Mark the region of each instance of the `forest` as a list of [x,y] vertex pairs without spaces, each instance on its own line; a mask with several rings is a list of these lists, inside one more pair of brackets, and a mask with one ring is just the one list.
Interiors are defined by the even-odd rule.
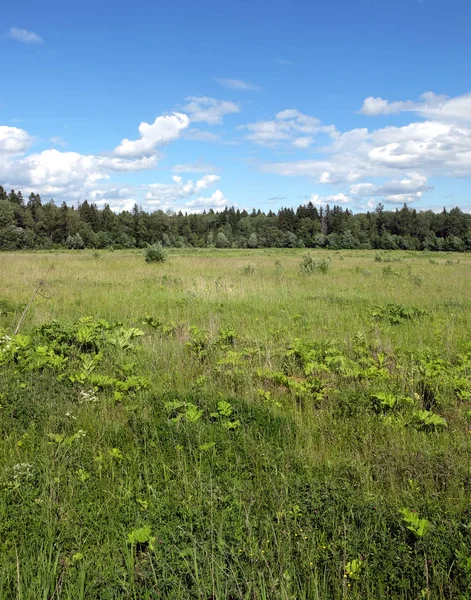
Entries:
[[405,205],[393,211],[386,210],[381,203],[371,212],[355,213],[340,206],[317,207],[310,203],[294,208],[282,208],[276,212],[256,210],[249,212],[231,207],[219,212],[210,209],[200,214],[185,214],[159,210],[148,213],[135,204],[132,211],[113,212],[107,203],[102,209],[84,199],[76,208],[65,203],[58,206],[53,201],[43,202],[39,194],[31,192],[27,200],[20,191],[11,190],[8,194],[0,185],[0,250],[68,248],[72,249],[95,248],[143,248],[150,244],[160,243],[166,247],[269,248],[300,248],[418,250],[462,252],[471,250],[471,216],[457,207],[437,213],[430,210],[418,211]]

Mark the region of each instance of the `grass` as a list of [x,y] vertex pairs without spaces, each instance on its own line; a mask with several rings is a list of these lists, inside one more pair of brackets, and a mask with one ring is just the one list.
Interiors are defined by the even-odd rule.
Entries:
[[141,251],[0,253],[0,336],[12,333],[39,280],[52,265],[46,284],[25,318],[18,338],[0,341],[0,507],[0,598],[43,599],[286,599],[471,598],[470,488],[471,308],[470,255],[393,252],[376,261],[374,251],[311,252],[315,260],[332,259],[328,272],[302,273],[303,250],[172,251],[164,264],[146,264]]

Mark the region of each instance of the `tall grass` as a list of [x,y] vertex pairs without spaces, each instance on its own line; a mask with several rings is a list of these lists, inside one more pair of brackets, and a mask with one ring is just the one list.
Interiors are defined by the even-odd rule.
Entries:
[[[398,253],[387,272],[372,252],[332,252],[329,272],[306,276],[299,269],[303,251],[172,251],[163,265],[146,264],[141,252],[0,253],[0,336],[12,333],[38,279],[53,265],[46,288],[28,312],[19,334],[30,336],[12,360],[0,359],[0,598],[52,598],[291,599],[466,598],[471,586],[471,545],[469,541],[469,439],[471,287],[468,255],[449,265],[450,256]],[[84,316],[107,320],[111,329],[90,342],[78,333]],[[402,509],[414,511],[429,523],[423,536],[414,535],[403,518]],[[444,419],[447,427],[422,427],[417,415],[424,409]],[[97,384],[98,377],[105,374],[121,382],[148,380],[142,385]],[[57,366],[37,348],[50,348],[68,360]],[[124,330],[141,329],[126,347]],[[58,321],[52,334],[36,327]],[[77,377],[98,354],[88,376]],[[66,333],[60,343],[57,327]]]

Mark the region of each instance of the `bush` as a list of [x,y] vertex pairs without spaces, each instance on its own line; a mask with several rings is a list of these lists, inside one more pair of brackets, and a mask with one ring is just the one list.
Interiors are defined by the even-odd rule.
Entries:
[[303,254],[302,260],[300,264],[300,269],[302,273],[309,274],[313,273],[317,270],[324,274],[325,274],[329,271],[331,264],[331,258],[323,258],[316,261],[311,254],[305,253],[307,254]]
[[144,250],[145,261],[149,263],[155,262],[164,263],[167,259],[167,253],[160,243],[157,244],[149,245]]
[[254,275],[256,270],[254,265],[252,263],[248,263],[241,268],[241,272],[246,275]]
[[69,235],[66,240],[66,244],[69,249],[83,249],[84,247],[84,241],[82,237],[79,233],[74,234],[73,236]]

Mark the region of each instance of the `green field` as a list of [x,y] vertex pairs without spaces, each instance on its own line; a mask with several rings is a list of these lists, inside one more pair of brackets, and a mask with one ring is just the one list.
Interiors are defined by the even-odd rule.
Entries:
[[[28,600],[79,599],[254,599],[471,599],[471,254],[317,250],[311,264],[302,250],[173,251],[164,264],[146,264],[141,251],[0,253],[0,598]],[[16,336],[12,334],[38,283],[47,275]]]

